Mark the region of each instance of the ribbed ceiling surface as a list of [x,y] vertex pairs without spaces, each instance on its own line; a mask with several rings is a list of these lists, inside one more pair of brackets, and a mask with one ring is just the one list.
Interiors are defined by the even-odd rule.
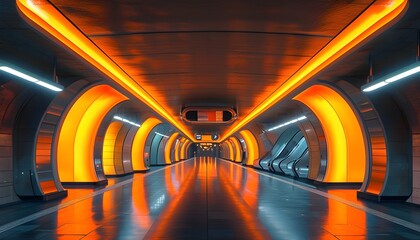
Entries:
[[[146,90],[174,116],[179,116],[181,108],[191,106],[228,106],[237,109],[241,119],[278,87],[350,23],[374,1],[368,0],[319,0],[315,1],[299,0],[287,1],[283,0],[263,1],[178,1],[94,0],[84,1],[50,0],[54,5],[89,38]],[[194,125],[191,130],[198,133],[213,132],[222,133],[225,129],[224,125],[211,126],[205,125]]]

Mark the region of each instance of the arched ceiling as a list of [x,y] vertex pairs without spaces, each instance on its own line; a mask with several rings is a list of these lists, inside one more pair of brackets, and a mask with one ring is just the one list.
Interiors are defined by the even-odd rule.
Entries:
[[[240,1],[201,1],[189,0],[185,1],[113,0],[108,1],[96,0],[83,1],[49,0],[53,5],[92,41],[175,117],[179,117],[181,108],[191,106],[228,106],[238,110],[239,121],[309,60],[375,1],[369,0],[326,0],[310,1],[306,0]],[[16,12],[13,1],[1,1],[0,6],[0,28],[1,34],[0,49],[6,49],[10,44],[17,48],[26,48],[34,56],[47,55],[47,59],[54,57],[58,62],[58,73],[66,84],[77,78],[95,78],[102,77],[72,55],[40,36],[21,20]],[[368,48],[362,53],[356,53],[350,56],[359,65],[337,64],[324,73],[326,80],[364,74],[367,64],[366,56],[372,51]],[[228,125],[202,125],[189,126],[192,133],[223,133]],[[410,19],[410,29],[419,26],[418,21]],[[287,113],[288,106],[285,106],[280,112]],[[388,36],[393,41],[398,37]],[[270,114],[265,114],[266,119],[270,119]]]

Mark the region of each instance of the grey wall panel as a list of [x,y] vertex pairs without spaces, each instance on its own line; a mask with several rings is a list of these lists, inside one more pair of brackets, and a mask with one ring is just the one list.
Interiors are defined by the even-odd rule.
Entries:
[[159,135],[152,133],[151,132],[152,138],[152,140],[150,148],[150,164],[153,165],[158,165],[159,163],[159,146],[161,141],[163,137]]
[[133,172],[132,161],[132,145],[135,135],[139,128],[138,127],[132,126],[127,133],[124,139],[124,142],[122,150],[122,155],[124,172],[127,173],[129,173]]
[[395,100],[383,91],[377,91],[366,94],[361,93],[359,89],[344,81],[340,81],[336,84],[346,92],[357,109],[365,127],[365,138],[369,140],[365,143],[369,150],[367,154],[368,163],[364,182],[358,195],[378,200],[387,199],[405,199],[411,194],[412,188],[411,151],[411,140],[408,126],[404,115]]
[[168,139],[168,137],[162,137],[158,144],[157,151],[157,165],[164,165],[166,164],[165,159],[165,147],[167,143]]
[[[369,98],[374,105],[384,127],[385,132],[387,159],[386,177],[380,195],[384,197],[396,197],[407,198],[411,195],[412,189],[412,164],[411,151],[412,147],[410,133],[403,115],[399,108],[393,99],[381,94],[374,95],[370,95]],[[382,157],[384,153],[383,148],[379,147],[375,149],[372,147],[372,156],[376,153]]]
[[[104,139],[109,125],[113,120],[114,115],[117,113],[120,106],[125,102],[122,102],[113,107],[107,114],[102,121],[96,133],[94,149],[94,155],[95,169],[98,180],[101,184],[108,183],[103,169],[103,156]],[[123,174],[122,166],[118,166],[118,171],[117,175]],[[114,147],[114,162],[115,164],[115,145]],[[122,163],[121,157],[120,157],[119,158],[118,162]],[[121,150],[120,148],[119,152],[119,156],[121,155]]]
[[412,138],[413,146],[413,189],[411,197],[409,201],[413,203],[420,204],[420,133],[414,133]]
[[307,178],[318,181],[323,181],[326,172],[327,162],[327,146],[324,132],[320,123],[313,113],[309,111],[306,107],[302,106],[304,110],[304,115],[308,118],[300,122],[300,127],[302,132],[305,137],[308,147],[309,154],[308,169],[309,167]]
[[[267,154],[272,148],[275,141],[271,142],[265,134],[266,134],[265,130],[264,132],[261,126],[257,124],[251,124],[246,128],[251,131],[253,135],[254,135],[258,145],[259,157],[260,158],[261,158]],[[254,166],[258,165],[258,163],[260,159],[256,159],[254,163]]]
[[50,198],[53,197],[59,197],[66,196],[67,192],[62,186],[58,175],[56,154],[56,147],[58,139],[56,139],[56,133],[60,131],[62,119],[61,117],[65,115],[64,113],[71,103],[78,95],[79,91],[83,89],[91,83],[89,81],[79,80],[67,87],[54,98],[46,109],[38,127],[38,131],[36,136],[36,140],[34,160],[36,167],[37,180],[39,181],[41,187],[41,191]]
[[[44,192],[40,185],[42,181],[38,177],[37,172],[39,167],[44,170],[40,170],[44,176],[42,180],[48,179],[47,181],[53,180],[52,168],[49,160],[45,162],[40,161],[35,164],[34,156],[38,153],[36,147],[36,140],[39,128],[41,124],[44,114],[47,110],[48,106],[54,97],[54,95],[41,93],[33,96],[27,100],[20,110],[17,118],[13,136],[14,150],[14,173],[16,177],[14,183],[14,187],[17,194],[21,197],[31,197],[35,196],[39,197],[44,195]],[[48,151],[40,151],[39,154],[42,155],[48,154]],[[48,127],[45,132],[53,132]],[[45,143],[43,150],[48,148]]]
[[13,82],[5,82],[0,89],[0,205],[15,202],[20,200],[14,191],[13,182],[13,134],[12,136],[17,111],[20,107],[20,104],[15,100],[19,93],[23,91],[24,88]]
[[[118,175],[126,174],[124,167],[123,151],[124,143],[127,134],[130,128],[127,124],[124,124],[121,128],[116,137],[116,139],[114,149],[114,161],[116,173]],[[131,156],[129,160],[130,162]]]

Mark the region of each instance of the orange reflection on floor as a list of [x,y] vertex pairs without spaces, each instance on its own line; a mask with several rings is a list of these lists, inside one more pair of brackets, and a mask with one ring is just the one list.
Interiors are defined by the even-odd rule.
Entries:
[[165,168],[165,183],[166,189],[170,197],[172,197],[176,194],[176,190],[174,184],[173,186],[172,177],[172,169],[170,168]]
[[253,210],[257,210],[258,208],[258,200],[259,180],[259,176],[256,172],[252,171],[247,171],[247,176],[245,186],[242,192],[242,196],[244,200]]
[[[260,229],[264,229],[256,216],[250,211],[249,207],[245,204],[237,203],[239,204],[235,204],[236,208],[240,214],[246,225],[243,227],[244,231],[247,231],[251,239],[270,239],[271,237],[266,235],[264,231],[260,231]],[[227,172],[221,167],[219,177],[221,184],[225,189],[230,199],[226,199],[226,201],[238,202],[238,199],[241,199],[241,196],[239,196],[237,191],[236,191],[234,186],[227,176]],[[228,165],[233,166],[233,163]]]
[[[357,237],[358,236],[362,237],[366,237],[367,232],[366,227],[366,213],[358,209],[345,205],[345,204],[332,199],[328,198],[328,214],[324,224],[322,227],[327,231],[332,234],[336,236],[344,235]],[[345,199],[348,197],[349,191],[337,189],[329,190],[328,189],[328,193],[334,195],[339,196]]]
[[[174,215],[178,206],[183,198],[183,196],[187,190],[192,189],[195,182],[194,176],[197,171],[197,167],[195,163],[188,171],[185,179],[182,179],[182,183],[180,186],[179,191],[174,194],[170,202],[159,216],[159,217],[156,221],[157,224],[153,225],[149,231],[145,238],[150,239],[157,239],[169,229],[171,221],[175,220],[173,215]],[[166,176],[167,175],[165,172],[165,179],[167,179]],[[169,169],[171,168],[166,168]]]
[[145,191],[145,176],[143,175],[139,175],[138,177],[137,175],[135,181],[133,181],[132,186],[132,209],[134,214],[132,215],[134,219],[138,226],[139,226],[143,229],[148,229],[150,228],[152,224],[152,220],[151,220],[149,207],[147,195],[147,191]]
[[[56,233],[59,235],[86,235],[94,230],[99,227],[98,221],[97,223],[94,218],[93,206],[93,198],[87,198],[89,199],[83,200],[83,204],[78,204],[77,207],[74,205],[63,209],[57,212],[57,226]],[[85,192],[92,192],[92,189],[80,189],[80,191]]]

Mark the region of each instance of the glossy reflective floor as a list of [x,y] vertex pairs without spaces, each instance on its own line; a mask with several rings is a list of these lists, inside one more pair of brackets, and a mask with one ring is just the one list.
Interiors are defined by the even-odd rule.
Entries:
[[399,203],[384,203],[362,202],[356,199],[356,190],[330,190],[322,189],[286,178],[261,172],[229,162],[212,158],[196,158],[166,167],[153,168],[151,172],[112,179],[107,187],[95,189],[69,189],[69,196],[65,199],[45,203],[39,202],[26,202],[0,208],[0,238],[5,239],[190,239],[420,239],[420,207]]

